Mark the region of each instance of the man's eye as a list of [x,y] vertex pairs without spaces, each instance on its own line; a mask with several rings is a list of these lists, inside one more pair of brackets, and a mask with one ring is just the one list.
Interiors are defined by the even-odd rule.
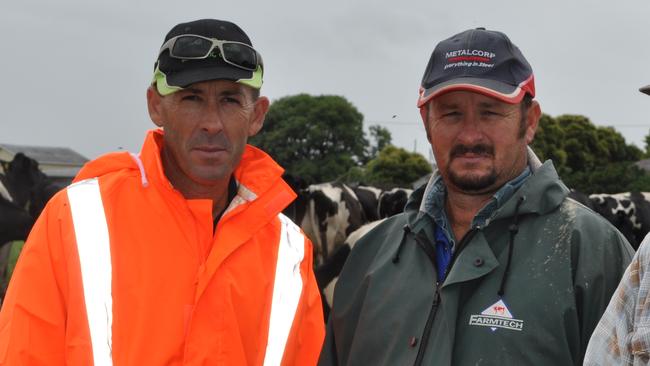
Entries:
[[451,111],[453,112],[447,112],[442,114],[442,117],[457,117],[461,115],[460,112],[456,111]]
[[202,99],[197,95],[187,95],[181,98],[183,99],[181,100],[186,101],[199,101]]
[[234,104],[241,105],[241,101],[238,99],[230,97],[225,97],[221,100],[225,103],[230,104]]
[[500,113],[493,111],[488,110],[480,112],[485,116],[496,116],[500,115]]

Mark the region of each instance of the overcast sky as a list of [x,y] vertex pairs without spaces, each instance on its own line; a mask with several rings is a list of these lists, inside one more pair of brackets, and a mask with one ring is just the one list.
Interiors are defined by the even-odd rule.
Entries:
[[20,0],[0,3],[0,30],[3,40],[0,49],[0,143],[70,147],[89,158],[120,149],[139,151],[145,130],[153,127],[146,110],[145,90],[151,80],[153,63],[166,32],[177,23],[200,18],[216,18],[234,21],[248,33],[256,49],[263,55],[266,69],[263,93],[273,100],[298,93],[343,95],[365,116],[364,126],[380,124],[390,129],[396,145],[428,155],[429,148],[416,105],[418,86],[435,43],[465,29],[481,26],[505,32],[522,51],[534,69],[537,92],[543,111],[553,116],[570,113],[587,115],[594,124],[615,127],[631,143],[643,148],[643,139],[650,129],[650,97],[637,92],[639,87],[650,83],[650,0],[603,1],[572,0],[523,1],[347,1],[341,0],[319,1],[249,1],[57,0]]

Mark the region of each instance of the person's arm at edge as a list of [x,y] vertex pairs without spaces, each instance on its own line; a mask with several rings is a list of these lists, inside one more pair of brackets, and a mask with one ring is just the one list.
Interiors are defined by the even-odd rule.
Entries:
[[[586,351],[584,365],[632,364],[634,355],[630,352],[633,348],[633,343],[637,342],[638,338],[635,329],[636,317],[638,310],[643,314],[648,312],[643,309],[637,309],[637,303],[646,302],[650,285],[650,276],[645,276],[650,259],[650,235],[648,235],[640,245],[637,252],[626,270],[622,279],[612,297],[606,310],[595,329],[591,337]],[[637,346],[641,345],[646,347],[650,346],[645,342],[641,342]],[[641,292],[641,288],[646,289]]]

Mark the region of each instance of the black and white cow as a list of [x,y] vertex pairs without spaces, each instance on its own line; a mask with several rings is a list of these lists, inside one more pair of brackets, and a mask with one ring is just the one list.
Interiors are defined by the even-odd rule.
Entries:
[[387,191],[382,192],[379,197],[378,210],[379,218],[386,218],[402,212],[409,198],[413,191],[412,189],[402,188],[394,188]]
[[[332,183],[314,184],[302,189],[298,180],[291,176],[285,174],[284,179],[297,193],[297,199],[282,212],[299,225],[312,242],[314,248],[315,276],[322,295],[324,312],[329,311],[328,296],[331,300],[331,293],[322,293],[327,288],[333,289],[332,279],[337,278],[350,251],[350,243],[354,243],[360,235],[380,221],[372,220],[379,217],[380,213],[386,217],[402,212],[407,199],[412,191],[407,189],[394,189],[384,193],[378,188],[367,186],[360,186],[352,188],[342,183]],[[371,221],[371,226],[366,226],[364,230],[356,230]],[[379,203],[383,195],[383,206]]]
[[8,190],[3,183],[1,179],[0,182],[0,198],[4,198],[6,200],[10,202],[13,202],[13,198],[11,196]]
[[1,162],[4,174],[0,174],[0,208],[0,233],[5,234],[0,236],[0,245],[11,240],[25,240],[31,227],[49,199],[59,190],[65,187],[66,182],[55,182],[51,180],[43,173],[39,169],[37,162],[21,153],[17,153],[11,162]]
[[[327,306],[331,307],[332,303],[334,290],[338,277],[349,254],[359,239],[379,224],[385,220],[383,219],[367,223],[351,233],[345,241],[343,245],[337,251],[337,253],[329,258],[327,260],[323,265],[316,269],[316,273],[318,281],[319,287],[323,289],[322,293]],[[322,273],[324,269],[330,270],[326,273]]]
[[378,188],[370,186],[365,186],[361,185],[359,186],[353,187],[353,192],[354,191],[364,211],[367,221],[371,222],[380,219],[378,210],[379,204],[379,198],[383,191]]
[[645,236],[650,230],[650,193],[638,192],[627,192],[615,194],[593,194],[589,196],[593,209],[613,224],[628,240],[634,249],[636,250]]
[[605,218],[619,230],[626,238],[634,249],[636,250],[644,237],[650,230],[650,193],[638,192],[628,192],[613,194],[592,194],[588,196],[585,194],[575,190],[571,190],[569,197],[591,209]]
[[31,215],[22,208],[16,205],[13,201],[13,199],[2,182],[0,182],[0,246],[15,240],[24,240],[28,234],[34,221]]
[[46,175],[39,170],[38,163],[34,160],[21,153],[17,153],[11,162],[3,162],[3,166],[4,174],[0,174],[0,182],[2,182],[12,198],[12,202],[16,205],[24,208],[28,211],[31,200],[36,188],[46,180]]
[[0,300],[4,297],[5,287],[9,279],[5,272],[8,266],[10,247],[7,243],[13,241],[26,239],[36,219],[40,214],[48,200],[57,192],[65,187],[68,182],[51,180],[39,170],[37,162],[21,153],[17,153],[11,162],[1,162],[4,174],[0,174]]
[[285,214],[298,224],[314,244],[314,258],[316,265],[323,263],[345,240],[349,234],[367,222],[363,209],[354,191],[348,186],[342,183],[335,182],[310,185],[306,188],[297,192],[298,198],[288,207],[284,210]]

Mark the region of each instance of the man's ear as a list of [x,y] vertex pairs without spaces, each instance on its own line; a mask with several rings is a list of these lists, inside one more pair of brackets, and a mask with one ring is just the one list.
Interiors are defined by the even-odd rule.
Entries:
[[541,116],[541,108],[539,103],[535,100],[533,100],[531,106],[527,109],[526,124],[527,124],[526,129],[525,137],[526,139],[526,143],[529,144],[533,141],[538,125],[539,120]]
[[162,97],[156,89],[155,85],[151,85],[147,90],[146,94],[148,111],[151,119],[157,127],[163,127],[163,123],[161,111],[161,107]]
[[429,119],[431,111],[431,101],[424,105],[419,108],[420,113],[425,129],[428,141],[431,143],[431,138],[429,130],[430,130],[430,126]]
[[267,113],[270,105],[270,102],[268,98],[261,95],[256,101],[254,107],[253,115],[251,116],[251,120],[249,124],[248,133],[249,137],[256,135],[261,129],[263,125],[266,113]]

